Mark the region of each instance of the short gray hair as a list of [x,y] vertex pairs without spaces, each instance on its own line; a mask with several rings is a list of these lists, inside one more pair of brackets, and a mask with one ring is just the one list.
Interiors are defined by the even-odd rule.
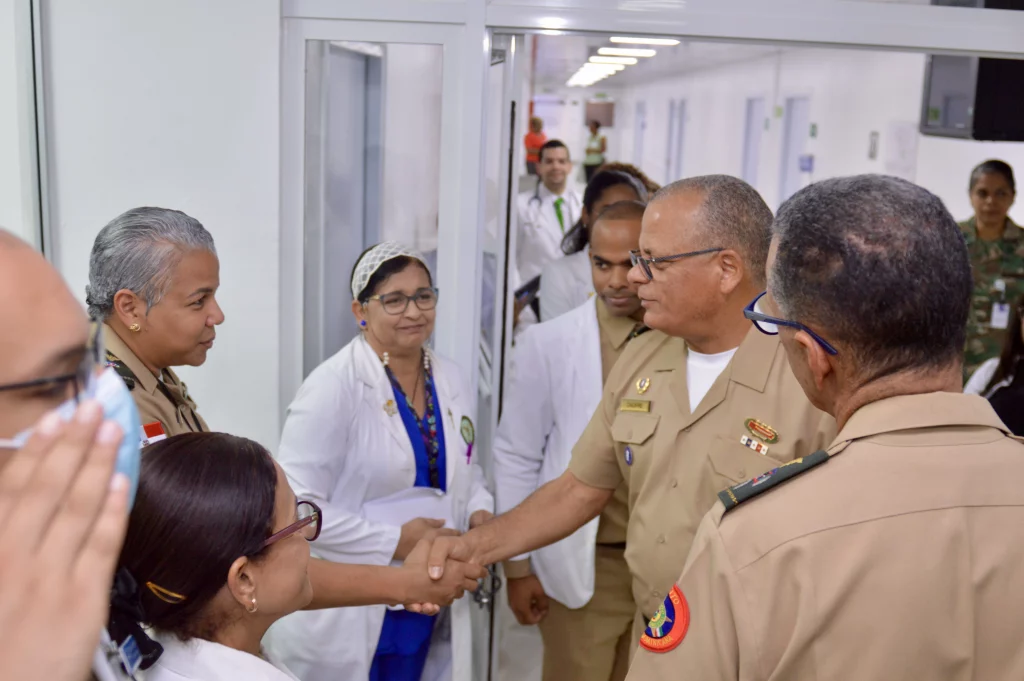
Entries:
[[130,290],[146,302],[147,312],[162,299],[169,285],[171,274],[186,251],[199,249],[216,254],[213,238],[200,222],[180,211],[153,207],[139,207],[127,211],[112,220],[97,235],[90,257],[89,282],[86,288],[86,300],[90,316],[96,319],[107,320],[113,312],[115,294],[121,290]]
[[738,252],[749,270],[749,276],[758,287],[764,288],[766,263],[771,240],[772,212],[758,192],[746,182],[736,177],[725,175],[706,175],[679,180],[660,189],[651,200],[652,204],[663,199],[690,192],[700,192],[704,198],[701,210],[702,215],[700,229],[705,247],[720,247],[732,249]]

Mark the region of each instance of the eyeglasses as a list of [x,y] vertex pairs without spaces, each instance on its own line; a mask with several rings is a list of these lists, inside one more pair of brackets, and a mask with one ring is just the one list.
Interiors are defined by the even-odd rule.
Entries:
[[315,541],[320,535],[322,524],[322,512],[316,504],[310,501],[301,500],[296,503],[299,520],[266,539],[261,546],[261,550],[300,531],[303,537],[310,542]]
[[801,323],[781,319],[767,315],[762,311],[760,302],[767,292],[762,292],[744,309],[744,317],[751,321],[760,332],[767,335],[778,335],[780,326],[792,328],[806,332],[817,342],[821,345],[827,353],[833,356],[839,354],[835,348],[812,330]]
[[630,251],[630,260],[633,267],[639,266],[646,277],[648,281],[653,281],[653,274],[650,265],[667,262],[674,262],[685,258],[724,251],[725,249],[721,247],[716,247],[696,251],[672,255],[652,258],[645,258],[639,250]]
[[407,309],[410,301],[414,301],[418,309],[422,311],[429,311],[436,308],[439,292],[437,288],[420,288],[410,296],[400,292],[394,292],[372,296],[364,303],[365,307],[371,300],[379,300],[386,313],[393,315],[402,315]]
[[91,335],[81,362],[73,373],[37,379],[19,383],[0,385],[0,392],[33,388],[50,389],[55,392],[70,383],[74,386],[74,399],[77,403],[81,394],[87,393],[95,380],[96,368],[100,363],[105,361],[105,346],[103,340],[103,324],[97,321],[93,321]]

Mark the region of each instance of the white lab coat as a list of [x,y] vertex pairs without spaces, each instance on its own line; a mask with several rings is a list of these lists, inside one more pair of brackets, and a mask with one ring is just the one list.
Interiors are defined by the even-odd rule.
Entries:
[[193,639],[184,643],[171,635],[160,635],[153,637],[163,646],[164,651],[153,667],[143,672],[145,681],[237,681],[243,679],[247,681],[300,681],[291,672],[265,650],[266,659],[216,643],[199,639]]
[[564,236],[580,218],[582,209],[582,199],[575,189],[568,187],[562,197],[565,201],[563,208],[564,232],[557,218],[553,202],[558,198],[541,183],[537,190],[520,194],[517,200],[517,214],[516,267],[519,278],[516,286],[523,285],[533,278],[541,274],[544,265],[563,256],[561,243]]
[[550,321],[580,306],[594,295],[593,277],[588,245],[584,250],[550,262],[543,267],[539,295],[542,321]]
[[[338,562],[390,565],[399,540],[401,526],[366,519],[364,505],[414,487],[416,467],[412,444],[395,405],[392,386],[378,357],[361,335],[309,374],[289,409],[277,458],[299,498],[313,500],[321,506],[324,517],[320,538],[311,546],[315,556]],[[304,681],[357,681],[367,679],[382,627],[385,605],[298,612],[276,623],[268,633],[267,646]],[[475,402],[454,363],[430,353],[446,450],[447,496],[455,529],[467,530],[470,515],[477,510],[493,511],[493,501],[479,464],[467,458],[468,445],[460,431],[463,415],[473,421]],[[472,660],[470,600],[463,598],[451,605],[450,647],[438,637],[447,633],[436,627],[424,680],[470,681]],[[442,668],[435,677],[427,674],[438,666]]]
[[[513,356],[513,365],[502,415],[494,443],[496,493],[498,513],[507,512],[544,484],[562,475],[570,462],[572,449],[598,407],[603,389],[600,339],[596,311],[596,298],[553,320],[531,327],[518,340]],[[533,569],[547,594],[569,608],[581,608],[593,596],[595,549],[599,519],[595,518],[567,538],[529,554]]]

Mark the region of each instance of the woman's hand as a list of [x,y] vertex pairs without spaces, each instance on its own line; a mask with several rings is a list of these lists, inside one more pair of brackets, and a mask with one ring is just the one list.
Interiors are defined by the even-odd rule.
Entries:
[[458,536],[460,532],[450,529],[444,529],[444,519],[416,518],[402,525],[400,538],[394,554],[394,559],[404,561],[420,541],[425,539],[431,542],[438,536]]
[[469,522],[469,528],[473,529],[483,524],[493,518],[495,516],[487,510],[478,510],[471,515]]

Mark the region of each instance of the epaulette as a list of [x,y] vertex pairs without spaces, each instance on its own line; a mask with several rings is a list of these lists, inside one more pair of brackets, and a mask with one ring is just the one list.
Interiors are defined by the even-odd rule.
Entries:
[[118,358],[108,350],[106,353],[106,365],[114,369],[123,380],[128,390],[130,391],[134,390],[138,379],[130,369]]
[[723,502],[726,512],[776,486],[829,460],[829,454],[824,451],[818,451],[810,455],[794,460],[760,475],[752,479],[719,492],[719,499]]

